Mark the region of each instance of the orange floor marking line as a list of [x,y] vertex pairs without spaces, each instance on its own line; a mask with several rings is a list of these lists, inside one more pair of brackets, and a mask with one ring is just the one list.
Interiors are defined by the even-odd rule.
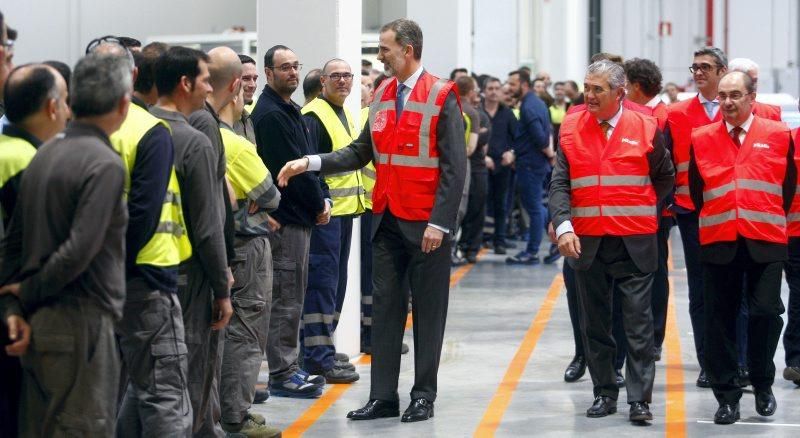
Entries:
[[[665,436],[671,438],[683,438],[687,436],[685,394],[684,386],[685,386],[680,339],[675,300],[675,292],[673,279],[669,277],[669,294],[667,316],[667,324],[665,337],[666,365],[666,386],[667,390],[666,401]],[[672,271],[672,249],[670,244],[668,264]]]
[[512,396],[538,342],[552,314],[556,301],[561,293],[564,282],[561,274],[557,274],[554,278],[548,291],[546,297],[529,327],[521,343],[493,397],[485,412],[483,417],[474,435],[476,437],[492,437],[500,423],[504,414],[510,403]]
[[[286,438],[300,437],[353,385],[347,384],[335,384],[327,386],[331,387],[318,399],[296,420],[286,429],[283,432],[282,436]],[[455,273],[451,274],[450,283],[451,287],[458,283],[465,274],[470,271],[475,264],[468,264],[459,268]],[[371,356],[366,354],[361,356],[357,362],[358,365],[367,365],[371,364]],[[412,317],[410,312],[406,324],[406,329],[412,328]],[[488,250],[482,249],[477,256],[479,260]]]

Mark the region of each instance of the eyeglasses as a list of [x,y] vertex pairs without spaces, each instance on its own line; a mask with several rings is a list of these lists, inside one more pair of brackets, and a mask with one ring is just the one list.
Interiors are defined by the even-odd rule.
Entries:
[[93,39],[87,46],[85,52],[87,54],[91,53],[95,48],[104,43],[113,43],[117,44],[122,45],[120,39],[116,37],[111,35],[107,35],[99,38]]
[[750,94],[752,93],[744,93],[736,91],[729,94],[727,94],[723,92],[718,94],[718,100],[721,102],[726,101],[724,100],[729,99],[733,101],[737,101],[741,99],[745,96]]
[[0,47],[1,46],[6,49],[9,50],[13,49],[14,45],[14,40],[10,39],[7,40],[7,41],[0,43]]
[[346,81],[350,81],[353,79],[354,75],[351,73],[333,73],[328,75],[323,75],[321,76],[327,77],[334,81],[338,81],[342,79]]
[[286,63],[276,67],[277,66],[267,66],[267,68],[269,68],[273,70],[273,71],[278,70],[284,73],[288,73],[292,70],[299,72],[302,70],[302,64],[297,63],[293,64]]
[[704,63],[700,64],[693,64],[689,67],[689,71],[693,74],[699,71],[706,73],[710,72],[710,71],[716,67],[716,66],[707,63]]

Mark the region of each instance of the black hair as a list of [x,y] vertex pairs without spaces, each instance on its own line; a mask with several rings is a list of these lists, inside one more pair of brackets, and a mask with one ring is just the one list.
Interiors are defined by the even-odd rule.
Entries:
[[142,43],[137,39],[130,37],[122,36],[117,37],[119,44],[128,49],[137,48],[142,47]]
[[456,68],[451,71],[451,72],[449,77],[451,81],[454,81],[457,74],[458,73],[463,73],[469,75],[468,69],[464,68]]
[[275,66],[273,65],[275,53],[280,50],[292,50],[286,46],[282,45],[276,45],[267,50],[264,56],[264,67],[274,68]]
[[634,58],[625,62],[623,66],[629,83],[634,84],[639,84],[643,93],[648,97],[652,97],[658,94],[661,90],[662,75],[657,65],[649,59]]
[[44,61],[43,64],[47,65],[57,70],[64,80],[67,85],[68,90],[71,78],[71,68],[67,64],[60,61],[54,60]]
[[530,73],[528,70],[522,69],[518,69],[520,70],[516,70],[509,73],[508,76],[517,75],[519,76],[520,80],[520,82],[528,85],[529,87],[531,84],[531,80]]
[[172,47],[164,53],[156,60],[154,68],[155,78],[155,83],[159,96],[164,96],[172,94],[175,90],[180,82],[182,77],[186,76],[193,84],[200,72],[200,61],[209,62],[209,57],[204,52],[197,50],[179,46]]
[[[30,116],[38,112],[47,103],[49,99],[58,98],[55,76],[50,69],[42,65],[34,66],[27,64],[15,68],[10,73],[4,87],[4,103],[8,120],[14,123],[20,123]],[[20,75],[19,70],[24,68],[30,68],[29,72],[19,79],[15,79],[14,75]]]
[[244,64],[256,64],[256,61],[251,57],[247,55],[243,54],[238,54],[241,63]]
[[138,74],[134,84],[134,91],[144,94],[149,93],[155,85],[155,65],[160,56],[164,54],[169,48],[165,43],[155,43],[149,44],[143,48],[141,52],[132,52],[134,58],[135,64],[138,69]]
[[312,96],[316,96],[320,94],[322,90],[322,85],[320,79],[322,73],[322,69],[311,69],[305,77],[302,84],[304,97],[308,100]]

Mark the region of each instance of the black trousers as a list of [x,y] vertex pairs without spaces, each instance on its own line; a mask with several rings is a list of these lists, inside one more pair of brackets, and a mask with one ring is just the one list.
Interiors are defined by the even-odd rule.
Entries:
[[467,208],[465,216],[462,222],[462,231],[458,246],[463,252],[476,254],[480,249],[482,242],[483,229],[486,213],[486,200],[488,188],[488,174],[485,170],[481,172],[472,171],[469,189]]
[[749,308],[748,331],[748,362],[751,382],[755,390],[762,390],[771,387],[775,373],[774,357],[783,325],[781,315],[785,310],[780,296],[783,262],[757,263],[751,258],[745,244],[740,241],[734,261],[725,265],[703,264],[705,312],[705,368],[718,402],[736,403],[741,398],[742,390],[736,382],[737,370],[736,322],[744,292],[747,297]]
[[492,205],[492,212],[494,220],[494,232],[493,241],[494,245],[506,246],[507,225],[510,207],[509,196],[510,189],[512,186],[512,171],[507,167],[500,166],[488,175],[489,191],[489,201]]
[[800,238],[791,238],[789,244],[789,259],[785,264],[785,270],[787,282],[789,286],[788,319],[783,336],[783,342],[785,353],[785,362],[786,366],[800,366]]
[[421,252],[420,243],[412,241],[403,234],[396,218],[386,210],[373,241],[372,369],[370,399],[397,401],[402,341],[407,314],[409,288],[405,286],[407,277],[412,298],[415,374],[415,382],[411,392],[411,399],[423,398],[429,401],[435,401],[437,390],[437,377],[446,319],[449,295],[450,259],[452,241],[446,235],[439,248],[427,254]]
[[703,286],[703,271],[700,260],[699,227],[697,211],[676,215],[684,252],[685,263],[687,271],[690,315],[697,358],[701,368],[704,364],[705,312]]
[[616,400],[618,395],[614,365],[617,347],[612,335],[613,291],[615,287],[619,290],[624,326],[627,342],[626,386],[628,403],[639,402],[651,402],[655,370],[653,358],[653,322],[650,297],[654,273],[641,273],[636,266],[627,251],[621,238],[604,236],[594,261],[587,271],[575,270],[581,313],[581,325],[588,367],[592,378],[595,396],[606,396]]

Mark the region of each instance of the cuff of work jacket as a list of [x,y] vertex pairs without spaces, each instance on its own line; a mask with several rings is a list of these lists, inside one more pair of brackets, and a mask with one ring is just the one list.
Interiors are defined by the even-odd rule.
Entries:
[[308,159],[308,166],[307,171],[320,171],[321,169],[321,159],[319,155],[307,155],[304,157]]
[[432,223],[428,223],[428,227],[429,226],[436,229],[441,231],[446,234],[447,234],[451,233],[449,229]]
[[557,238],[559,238],[564,234],[570,232],[574,232],[573,226],[569,220],[563,222],[558,226],[556,230],[556,234]]

